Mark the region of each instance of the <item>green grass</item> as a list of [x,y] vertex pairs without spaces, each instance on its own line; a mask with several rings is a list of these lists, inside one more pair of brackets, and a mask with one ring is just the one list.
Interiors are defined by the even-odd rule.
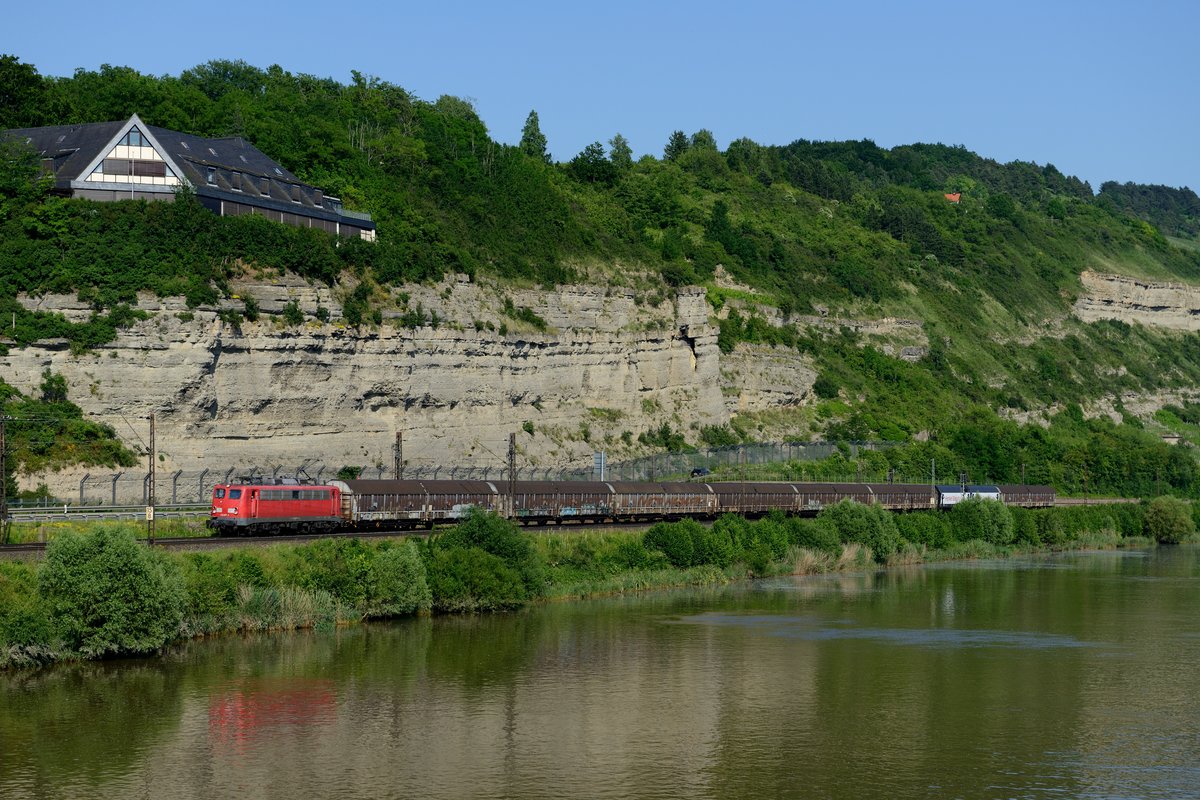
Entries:
[[[14,544],[44,542],[49,542],[64,535],[89,533],[99,524],[112,524],[130,532],[136,538],[144,540],[148,538],[146,523],[130,522],[104,523],[92,521],[55,521],[42,523],[13,523],[10,528],[9,542]],[[173,519],[161,519],[156,521],[156,538],[207,538],[212,533],[205,527],[203,518],[191,519]]]

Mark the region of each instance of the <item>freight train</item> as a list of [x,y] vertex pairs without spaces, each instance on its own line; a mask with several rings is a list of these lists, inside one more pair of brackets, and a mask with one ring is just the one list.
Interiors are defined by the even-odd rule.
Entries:
[[897,512],[945,509],[970,497],[990,498],[1021,507],[1048,507],[1055,504],[1053,487],[1020,485],[943,485],[880,483],[543,481],[431,480],[337,480],[319,486],[293,482],[220,484],[214,487],[209,525],[218,535],[421,528],[457,521],[474,510],[495,513],[527,525],[672,520],[687,518],[710,519],[729,512],[755,518],[774,511],[800,515],[814,515],[827,506],[847,499]]

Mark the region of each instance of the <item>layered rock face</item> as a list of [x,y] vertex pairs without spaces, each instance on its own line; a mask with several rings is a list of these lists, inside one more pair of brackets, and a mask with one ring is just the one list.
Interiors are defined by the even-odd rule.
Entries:
[[1075,315],[1086,322],[1110,319],[1183,331],[1200,331],[1200,288],[1174,283],[1158,282],[1086,271],[1081,274],[1084,293],[1073,306]]
[[[65,341],[46,341],[0,356],[0,376],[26,394],[36,394],[45,368],[66,377],[72,399],[93,419],[109,424],[135,450],[147,447],[149,414],[156,414],[160,475],[280,467],[286,475],[302,464],[391,468],[397,432],[402,434],[407,467],[504,467],[510,433],[516,432],[520,467],[583,468],[596,450],[627,451],[640,433],[667,424],[695,439],[696,428],[730,422],[731,417],[808,404],[816,376],[811,360],[790,349],[742,344],[722,355],[703,288],[681,289],[669,300],[639,296],[633,289],[567,285],[550,291],[479,284],[459,275],[436,285],[402,287],[372,301],[384,309],[382,324],[347,328],[335,291],[287,275],[239,281],[221,308],[188,310],[181,298],[141,297],[138,304],[149,316],[93,352],[72,355]],[[1200,289],[1086,272],[1075,314],[1082,320],[1116,319],[1187,331],[1200,330]],[[921,358],[928,345],[919,319],[851,320],[824,315],[782,317],[768,305],[744,306],[743,314],[762,314],[770,324],[832,329],[851,327],[884,352],[906,359]],[[22,297],[24,305],[85,321],[92,311],[72,296]],[[20,477],[26,487],[45,482],[57,496],[76,497],[85,467],[56,473]],[[253,296],[263,313],[256,322],[223,320],[221,310],[240,309]],[[293,302],[305,316],[304,324],[289,327],[278,314]],[[141,491],[136,466],[124,495]],[[95,468],[91,478],[106,486],[106,468]]]
[[[436,287],[407,287],[406,308],[437,314],[438,324],[407,328],[387,319],[381,325],[356,329],[309,320],[293,328],[267,313],[237,326],[222,320],[217,309],[187,311],[180,301],[144,297],[139,305],[151,314],[104,347],[82,355],[72,354],[63,342],[43,342],[0,357],[4,378],[25,393],[35,393],[46,368],[66,377],[72,400],[135,447],[146,443],[148,415],[155,413],[161,470],[285,465],[288,473],[304,461],[333,465],[392,465],[395,433],[403,433],[405,461],[410,465],[503,466],[510,432],[518,432],[519,463],[577,467],[589,462],[593,451],[667,421],[675,428],[724,423],[730,418],[721,386],[720,355],[703,290],[683,289],[673,299],[652,307],[628,291],[588,287],[503,292],[458,279]],[[242,297],[255,296],[264,312],[278,311],[292,299],[308,314],[321,305],[338,318],[342,309],[321,289],[272,281],[234,287]],[[787,381],[777,379],[787,367],[771,359],[769,384],[791,398],[805,394],[812,372],[800,369]],[[26,304],[82,317],[88,311],[71,297],[25,298]],[[30,477],[69,497],[83,470]],[[549,324],[544,332],[512,319],[511,309],[529,308]]]

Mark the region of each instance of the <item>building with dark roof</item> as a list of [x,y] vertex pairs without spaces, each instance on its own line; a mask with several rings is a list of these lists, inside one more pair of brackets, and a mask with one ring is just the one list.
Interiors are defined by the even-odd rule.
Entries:
[[222,216],[257,214],[292,226],[320,228],[337,235],[375,240],[375,225],[369,214],[346,211],[338,198],[325,195],[322,190],[305,183],[239,136],[210,139],[145,125],[136,114],[124,121],[6,130],[3,135],[26,143],[41,155],[43,168],[55,178],[54,191],[69,196],[102,201],[129,199],[172,200],[179,186],[190,186],[204,206]]

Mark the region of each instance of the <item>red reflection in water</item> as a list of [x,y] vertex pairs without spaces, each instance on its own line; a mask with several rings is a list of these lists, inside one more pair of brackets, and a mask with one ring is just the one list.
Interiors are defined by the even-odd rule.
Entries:
[[332,722],[336,717],[336,693],[332,681],[316,679],[246,679],[229,686],[210,696],[208,715],[210,741],[229,744],[254,738],[268,729],[287,726],[306,727]]

